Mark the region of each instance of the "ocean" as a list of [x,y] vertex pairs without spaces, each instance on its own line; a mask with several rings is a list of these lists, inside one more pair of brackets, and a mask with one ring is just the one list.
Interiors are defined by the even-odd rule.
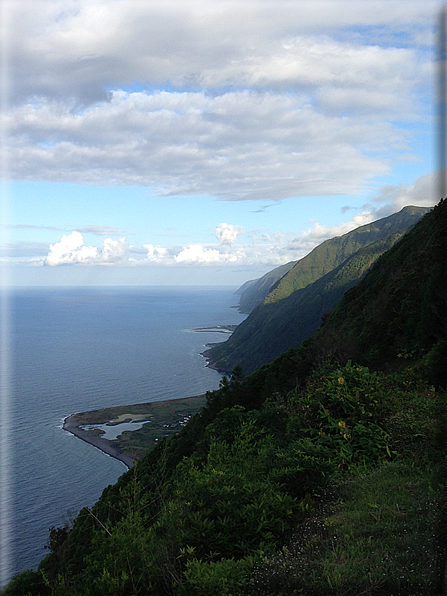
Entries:
[[239,323],[246,317],[233,308],[239,302],[232,287],[207,287],[65,288],[17,288],[10,293],[10,354],[9,459],[3,466],[9,473],[9,533],[3,524],[1,549],[9,555],[1,558],[3,580],[28,568],[35,568],[45,555],[49,528],[61,526],[75,516],[83,506],[92,506],[107,485],[114,483],[126,469],[123,464],[62,430],[63,419],[71,413],[111,406],[188,397],[218,388],[221,375],[205,366],[205,359],[201,355],[207,343],[223,341],[229,336],[216,332],[192,332],[193,328]]

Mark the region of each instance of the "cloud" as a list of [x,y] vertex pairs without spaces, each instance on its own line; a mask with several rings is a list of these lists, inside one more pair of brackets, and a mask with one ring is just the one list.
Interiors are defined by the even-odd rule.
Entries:
[[73,231],[70,235],[63,235],[60,242],[50,245],[50,250],[44,261],[44,264],[52,266],[64,264],[85,263],[83,264],[108,264],[120,262],[125,259],[127,248],[124,236],[118,240],[106,239],[102,242],[103,247],[101,251],[97,247],[91,246],[85,246],[82,234],[77,231]]
[[43,258],[48,252],[49,248],[49,244],[44,242],[22,241],[17,242],[8,242],[0,245],[0,253],[10,260],[19,259],[27,260],[31,257],[38,257]]
[[106,226],[90,225],[86,225],[88,226],[83,226],[76,228],[76,231],[83,233],[87,233],[100,236],[119,235],[123,233],[121,229],[116,227]]
[[406,206],[410,205],[431,207],[438,203],[441,197],[437,196],[439,182],[437,173],[430,173],[421,176],[415,180],[413,184],[403,185],[387,185],[383,187],[373,200],[377,206],[373,212],[379,217],[384,217],[401,209]]
[[174,257],[176,263],[198,263],[202,264],[217,263],[221,263],[225,262],[230,263],[237,263],[237,256],[233,255],[230,253],[221,253],[218,249],[212,248],[207,248],[202,245],[198,244],[196,245],[191,245],[184,248],[178,255]]
[[217,238],[222,245],[230,245],[235,243],[239,235],[243,234],[245,230],[242,226],[237,226],[225,223],[221,223],[216,227],[215,232]]
[[376,219],[378,219],[372,211],[363,211],[362,213],[354,215],[352,219],[330,227],[322,225],[315,221],[311,222],[314,226],[301,232],[291,239],[290,244],[296,249],[302,251],[308,251],[314,248],[319,244],[328,239],[343,235],[355,229],[360,226],[370,223]]
[[401,155],[411,155],[412,133],[407,123],[430,118],[423,92],[430,84],[431,54],[414,42],[432,29],[434,4],[405,0],[335,0],[279,0],[275,2],[212,0],[141,2],[133,0],[57,0],[10,3],[9,34],[11,108],[4,116],[9,133],[10,174],[14,180],[58,181],[102,185],[146,185],[157,196],[202,195],[228,200],[278,201],[291,197],[352,195],[369,188],[375,177],[386,175]]
[[[377,48],[378,43],[385,46],[387,35],[394,41],[391,31],[400,33],[399,43],[410,47],[432,28],[433,12],[438,8],[438,3],[401,0],[337,0],[305,0],[266,2],[251,0],[236,3],[232,0],[196,0],[187,4],[182,0],[166,0],[162,2],[143,2],[132,0],[54,0],[34,0],[30,2],[9,3],[9,21],[13,83],[12,87],[17,97],[71,97],[77,106],[107,101],[109,86],[130,85],[135,81],[157,85],[170,84],[198,88],[231,85],[283,86],[287,84],[319,84],[328,78],[365,78],[368,69],[374,77],[377,68],[387,75],[389,67],[400,68],[405,77],[399,56],[390,51],[391,59]],[[359,27],[371,37],[372,55],[375,47],[378,56],[368,55],[362,60],[358,59],[347,69],[360,39]],[[339,31],[338,40],[328,40],[328,31]],[[354,49],[350,55],[343,49],[348,45]]]
[[64,228],[57,227],[53,226],[44,226],[36,225],[28,224],[30,225],[25,224],[11,225],[0,224],[0,227],[4,228],[13,229],[40,229],[47,230],[64,231]]
[[146,259],[147,261],[158,262],[164,262],[165,260],[169,260],[169,256],[168,249],[160,246],[154,246],[150,244],[143,245],[147,252]]
[[[77,229],[68,235],[63,235],[60,241],[51,245],[46,258],[41,257],[49,245],[42,243],[16,243],[4,247],[4,253],[9,259],[32,257],[33,264],[57,265],[62,264],[115,264],[134,266],[160,265],[172,267],[181,264],[187,264],[203,266],[217,264],[228,266],[257,266],[274,267],[303,257],[319,244],[327,239],[343,235],[361,226],[394,213],[409,205],[422,206],[432,206],[438,202],[433,198],[437,180],[434,174],[420,176],[412,185],[385,186],[361,212],[353,207],[346,206],[341,209],[343,214],[354,212],[349,220],[345,220],[333,226],[326,226],[316,221],[310,221],[311,226],[299,232],[293,230],[273,232],[261,229],[246,232],[243,226],[221,223],[215,227],[215,235],[220,244],[195,244],[163,246],[148,243],[141,246],[128,246],[124,237],[114,240],[110,238],[103,239],[102,248],[85,245],[83,235]],[[246,235],[251,241],[236,243],[238,236]],[[97,233],[110,229],[105,226],[94,226]]]
[[[436,190],[438,186],[438,177],[435,172],[418,177],[413,184],[403,185],[385,185],[375,196],[370,204],[364,206],[363,212],[354,215],[351,220],[329,227],[322,225],[315,221],[312,227],[297,234],[291,241],[292,246],[304,250],[308,247],[313,247],[327,239],[342,235],[358,227],[388,216],[399,211],[407,206],[433,207],[439,200],[436,196]],[[342,208],[342,214],[352,210],[353,207],[346,206]]]
[[[11,115],[10,142],[10,174],[14,179],[60,181],[106,185],[130,185],[151,186],[159,196],[180,195],[209,195],[229,200],[279,200],[294,196],[353,194],[359,191],[368,179],[387,173],[391,167],[380,153],[389,151],[390,146],[404,145],[407,135],[382,120],[343,119],[318,113],[298,95],[246,91],[230,92],[214,97],[202,92],[166,93],[126,93],[117,91],[110,102],[86,110],[81,114],[74,114],[59,104],[35,103],[16,108]],[[376,153],[372,158],[367,151]]]

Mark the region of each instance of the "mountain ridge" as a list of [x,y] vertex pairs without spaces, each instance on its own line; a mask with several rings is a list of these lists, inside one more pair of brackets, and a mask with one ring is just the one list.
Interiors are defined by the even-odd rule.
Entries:
[[359,228],[341,236],[326,241],[317,247],[308,255],[291,267],[276,283],[274,288],[237,328],[228,340],[204,352],[211,366],[228,372],[240,364],[246,374],[252,373],[263,364],[272,360],[291,347],[296,347],[319,328],[322,317],[334,307],[346,291],[359,282],[373,262],[411,229],[429,209],[414,207],[405,207],[400,212]]

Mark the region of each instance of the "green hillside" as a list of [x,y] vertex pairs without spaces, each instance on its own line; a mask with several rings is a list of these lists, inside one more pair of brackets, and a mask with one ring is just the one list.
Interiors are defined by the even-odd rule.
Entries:
[[405,207],[401,212],[361,227],[342,236],[325,241],[304,258],[299,261],[293,261],[272,270],[259,279],[246,282],[236,293],[241,295],[239,306],[240,311],[247,314],[264,301],[269,304],[285,298],[295,291],[315,281],[332,270],[365,244],[375,242],[404,228],[412,226],[428,211],[424,207]]
[[218,390],[206,393],[206,405],[177,435],[161,442],[112,486],[107,487],[93,509],[83,508],[71,527],[51,529],[48,554],[37,570],[28,570],[12,580],[4,592],[5,596],[48,594],[59,596],[165,596],[238,596],[284,596],[297,593],[309,596],[386,596],[437,596],[442,593],[447,547],[446,466],[447,431],[446,418],[446,310],[447,202],[442,202],[379,259],[359,283],[347,293],[313,336],[246,378],[236,369],[229,380],[224,377]]
[[[208,350],[206,354],[214,367],[231,372],[235,366],[241,365],[246,374],[253,372],[263,364],[271,361],[289,348],[298,346],[318,329],[322,317],[336,305],[346,291],[359,282],[373,262],[398,240],[428,211],[424,208],[407,207],[398,213],[353,231],[341,237],[326,241],[300,261],[281,278],[279,284],[257,308],[238,327],[228,340]],[[286,295],[285,288],[302,286]],[[285,296],[281,299],[277,299],[280,292]],[[328,272],[317,277],[322,270]],[[315,277],[312,283],[307,282]]]
[[313,339],[315,350],[318,346],[325,358],[333,355],[342,359],[347,356],[365,364],[377,368],[396,367],[403,360],[437,370],[437,376],[443,371],[442,383],[447,384],[447,202],[443,201],[421,220],[418,225],[376,263],[362,283],[350,290],[330,314],[319,332]]
[[360,227],[346,234],[326,241],[319,245],[304,258],[299,260],[287,274],[281,278],[277,286],[272,289],[265,301],[267,303],[274,303],[286,298],[295,291],[305,287],[328,273],[365,245],[370,244],[406,228],[413,226],[428,211],[424,207],[405,207],[400,212]]
[[262,303],[267,296],[278,281],[295,265],[296,261],[293,261],[276,268],[269,272],[259,279],[248,282],[242,286],[236,293],[240,294],[239,308],[240,312],[247,314],[251,312],[257,306]]
[[297,347],[317,330],[321,323],[321,318],[337,304],[345,292],[360,281],[374,261],[404,235],[405,230],[369,245],[361,249],[332,271],[315,282],[302,289],[298,290],[280,302],[273,304],[263,304],[256,309],[247,320],[240,324],[229,339],[207,351],[206,354],[219,369],[230,371],[239,365],[249,375],[263,364],[270,362],[291,347]]

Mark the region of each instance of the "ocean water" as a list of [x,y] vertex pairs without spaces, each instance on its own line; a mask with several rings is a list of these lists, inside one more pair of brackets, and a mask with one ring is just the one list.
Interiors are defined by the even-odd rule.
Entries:
[[191,328],[240,323],[245,317],[232,308],[239,302],[233,288],[172,287],[146,287],[142,288],[74,288],[16,289],[10,293],[10,355],[9,458],[3,467],[10,472],[2,479],[9,482],[9,532],[2,531],[3,552],[9,554],[1,559],[3,580],[30,567],[35,568],[47,552],[44,548],[50,527],[62,525],[83,507],[93,505],[107,485],[114,483],[126,469],[123,464],[62,430],[62,419],[71,413],[104,407],[193,396],[218,387],[221,375],[206,367],[202,353],[206,343],[224,341],[228,336],[216,332],[194,333]]

